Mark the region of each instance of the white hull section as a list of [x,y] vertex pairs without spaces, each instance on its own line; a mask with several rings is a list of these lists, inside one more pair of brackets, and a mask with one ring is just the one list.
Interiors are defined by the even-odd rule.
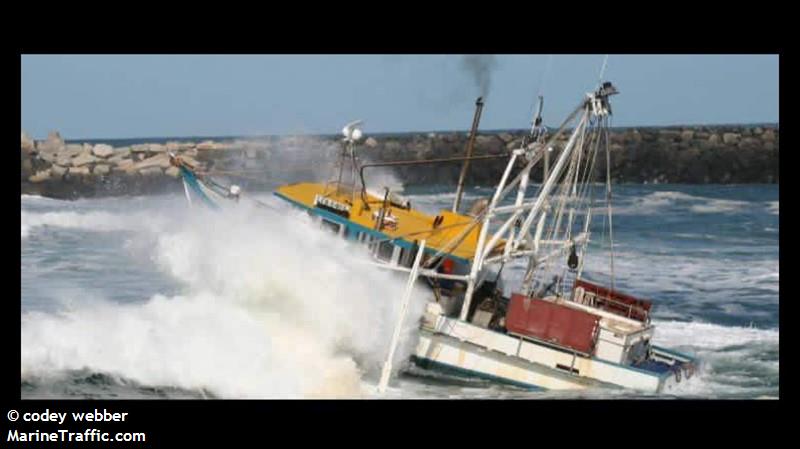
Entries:
[[[415,354],[417,363],[423,366],[448,369],[462,374],[483,377],[525,387],[559,390],[566,389],[580,389],[599,386],[615,386],[653,393],[661,392],[677,381],[672,372],[658,373],[605,361],[570,352],[562,348],[558,348],[497,332],[455,319],[440,315],[436,316],[426,315]],[[663,354],[668,359],[671,355]]]

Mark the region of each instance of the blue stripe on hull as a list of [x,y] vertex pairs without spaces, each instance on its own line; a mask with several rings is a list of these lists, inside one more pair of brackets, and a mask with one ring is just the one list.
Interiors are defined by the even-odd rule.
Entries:
[[199,182],[194,174],[189,170],[181,165],[180,170],[184,180],[187,184],[204,203],[209,207],[216,210],[220,207],[210,199],[203,191],[199,184]]
[[462,377],[483,379],[527,389],[533,391],[545,391],[545,388],[531,384],[511,380],[475,371],[457,367],[439,362],[433,360],[412,355],[411,359],[413,363],[421,368],[426,369],[433,370]]

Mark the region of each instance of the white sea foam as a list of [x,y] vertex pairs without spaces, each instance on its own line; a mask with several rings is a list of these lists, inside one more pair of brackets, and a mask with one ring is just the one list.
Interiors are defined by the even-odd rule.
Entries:
[[661,191],[652,193],[640,198],[636,198],[636,202],[646,206],[665,206],[673,204],[677,201],[691,201],[698,200],[703,198],[681,192],[669,191]]
[[779,215],[779,201],[773,201],[767,203],[767,207],[770,213],[775,215]]
[[745,201],[714,199],[706,199],[705,203],[692,205],[689,210],[698,213],[714,213],[735,212],[741,210],[751,204]]
[[633,198],[629,203],[615,206],[613,211],[618,214],[646,214],[655,213],[667,207],[675,207],[686,208],[692,212],[699,213],[723,213],[738,212],[752,204],[748,201],[732,200],[697,196],[681,192],[669,191],[661,191],[652,193],[641,197]]
[[[364,393],[365,380],[375,376],[385,355],[404,280],[363,266],[353,246],[323,232],[301,215],[287,210],[282,214],[266,214],[255,220],[244,211],[222,215],[197,211],[193,219],[171,225],[169,232],[159,232],[152,250],[154,263],[184,286],[184,294],[172,297],[157,295],[139,304],[74,301],[71,308],[58,314],[28,313],[22,317],[22,375],[34,377],[87,368],[93,371],[122,376],[144,384],[203,389],[225,398],[361,397]],[[424,307],[425,296],[417,291],[406,324],[404,343],[396,357],[398,368],[413,348],[413,330]],[[114,224],[117,218],[105,216]]]
[[[661,253],[643,253],[639,251],[624,251],[617,249],[615,253],[614,266],[616,278],[628,284],[644,286],[651,291],[681,291],[687,293],[693,301],[704,301],[707,297],[716,300],[721,299],[721,295],[732,295],[736,291],[748,288],[766,288],[774,291],[776,302],[779,284],[779,261],[766,259],[734,264],[728,259],[711,254],[707,257],[690,257],[665,251]],[[609,255],[607,250],[588,253],[586,260],[587,270],[593,275],[600,277],[608,277],[609,269]],[[725,296],[726,301],[731,296]]]
[[656,332],[655,342],[667,346],[689,347],[699,350],[714,350],[726,347],[744,345],[756,343],[772,343],[777,345],[779,341],[779,331],[775,329],[763,329],[746,327],[726,326],[711,323],[699,322],[664,321],[655,320]]
[[778,349],[780,332],[776,329],[763,329],[746,327],[724,326],[709,323],[697,322],[655,321],[656,328],[655,343],[662,346],[678,348],[697,357],[700,362],[700,368],[696,375],[688,381],[683,381],[666,393],[680,396],[703,397],[712,397],[744,395],[749,397],[754,390],[764,389],[770,391],[776,387],[779,370]]
[[[195,208],[188,219],[165,208],[135,212],[115,207],[98,211],[92,201],[73,209],[71,202],[23,197],[23,202],[53,201],[56,211],[22,210],[22,236],[46,226],[96,231],[130,230],[148,246],[153,263],[184,286],[182,295],[157,295],[138,304],[121,304],[73,296],[67,309],[58,314],[27,313],[22,316],[22,347],[23,377],[48,376],[67,370],[81,369],[112,374],[148,385],[203,389],[221,397],[363,397],[384,356],[393,314],[403,283],[383,274],[366,271],[349,257],[355,249],[312,228],[308,221],[288,210],[254,220],[243,213],[207,214]],[[751,384],[764,377],[777,376],[778,360],[761,360],[760,353],[777,351],[778,330],[726,326],[697,322],[668,321],[658,315],[655,343],[699,355],[706,365],[691,382],[683,382],[670,394],[710,397],[753,391]],[[618,250],[615,265],[618,276],[652,291],[681,291],[693,302],[719,299],[737,289],[759,287],[778,291],[778,261],[771,260],[737,263],[718,257],[696,259],[677,254]],[[709,199],[675,192],[647,195],[655,205],[700,204]],[[435,387],[437,397],[495,397],[495,389]],[[412,196],[412,204],[429,199],[432,206],[449,207],[453,194]],[[416,295],[414,312],[407,321],[407,332],[413,327],[424,299]],[[414,339],[407,337],[397,361],[406,359]],[[525,393],[502,389],[506,397],[525,397]],[[401,398],[417,395],[394,390]],[[667,317],[684,318],[685,314],[671,312]],[[597,261],[607,264],[606,255],[597,255]],[[402,388],[421,388],[400,381]],[[763,394],[774,396],[775,386]],[[261,199],[276,204],[270,195]]]
[[21,197],[21,203],[23,207],[27,205],[37,205],[41,204],[50,205],[56,205],[65,203],[65,201],[36,195],[22,194]]
[[133,231],[142,230],[156,231],[163,228],[165,221],[146,213],[115,213],[100,211],[68,211],[34,212],[21,211],[21,236],[24,240],[34,229],[45,226],[60,228],[78,229],[104,232],[129,230]]

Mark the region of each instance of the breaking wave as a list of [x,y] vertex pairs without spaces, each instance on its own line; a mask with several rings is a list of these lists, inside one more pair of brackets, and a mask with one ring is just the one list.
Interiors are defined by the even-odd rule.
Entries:
[[[387,349],[403,281],[388,273],[367,269],[352,255],[355,248],[324,233],[303,216],[289,211],[283,215],[265,214],[257,221],[243,211],[224,216],[198,211],[197,216],[183,223],[170,223],[170,232],[160,232],[152,249],[152,259],[159,269],[173,278],[184,289],[180,295],[156,295],[139,303],[123,304],[100,299],[76,301],[54,313],[30,312],[22,315],[22,375],[28,382],[82,369],[117,376],[148,385],[207,391],[218,397],[245,398],[360,397],[370,393],[368,378],[375,377]],[[90,218],[58,215],[60,222],[101,229],[131,229],[122,225],[125,217],[90,214]],[[405,335],[410,337],[424,306],[425,297],[417,290],[406,324]],[[406,360],[414,339],[406,338],[396,360]]]
[[106,212],[50,212],[38,213],[21,211],[21,238],[27,237],[34,229],[45,226],[60,228],[78,229],[103,232],[108,231],[138,230],[143,226],[149,227],[154,230],[160,228],[159,223],[151,218],[143,214],[131,214],[125,215]]
[[701,359],[701,365],[696,377],[678,384],[670,393],[678,396],[723,397],[775,397],[779,382],[779,331],[775,329],[764,329],[747,327],[727,326],[701,322],[655,321],[656,328],[655,343],[693,353]]
[[[274,213],[245,210],[222,215],[187,209],[181,197],[159,197],[66,201],[22,195],[23,285],[37,285],[24,291],[22,322],[22,397],[249,398],[369,397],[385,355],[404,279],[363,267],[358,249],[319,230],[303,215],[285,207]],[[772,195],[749,201],[716,200],[714,189],[688,188],[705,196],[622,187],[613,209],[635,215],[666,212],[691,221],[692,227],[663,230],[663,225],[634,217],[615,219],[616,278],[621,289],[655,300],[656,344],[699,356],[703,363],[697,375],[666,394],[678,397],[778,397],[779,333],[777,327],[779,276],[775,232],[758,238],[737,228],[726,235],[714,226],[732,221],[731,213],[758,219],[752,228],[777,230],[778,201]],[[458,382],[426,372],[423,378],[393,378],[388,397],[586,398],[643,397],[637,393],[609,391],[532,393],[514,388],[472,381]],[[405,338],[395,366],[399,368],[414,345],[413,330],[426,298],[418,291],[408,318]],[[412,204],[435,211],[452,206],[453,194],[427,191],[410,195]],[[470,189],[462,205],[492,194],[490,189]],[[586,267],[609,265],[602,251],[590,254]],[[258,198],[278,207],[271,194]],[[711,209],[728,209],[717,217]],[[94,281],[97,289],[85,288]]]
[[767,208],[770,213],[775,215],[779,215],[779,201],[773,201],[767,203]]
[[681,192],[671,191],[660,191],[651,193],[641,197],[634,198],[626,204],[614,208],[615,213],[628,214],[632,214],[653,213],[663,208],[670,207],[688,208],[689,211],[702,214],[709,213],[734,213],[742,210],[752,203],[745,201],[714,198],[693,195]]

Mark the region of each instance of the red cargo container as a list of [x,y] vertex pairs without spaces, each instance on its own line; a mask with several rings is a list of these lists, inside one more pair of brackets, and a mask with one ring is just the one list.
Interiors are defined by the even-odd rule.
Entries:
[[572,349],[580,353],[589,354],[593,352],[599,327],[600,316],[537,298],[527,298],[520,294],[513,294],[506,315],[506,329],[511,333],[525,337],[529,337]]
[[582,287],[585,292],[596,295],[597,299],[594,305],[607,311],[643,322],[648,320],[652,305],[651,301],[634,297],[599,285],[588,282],[582,279],[579,279],[574,282],[574,288]]

